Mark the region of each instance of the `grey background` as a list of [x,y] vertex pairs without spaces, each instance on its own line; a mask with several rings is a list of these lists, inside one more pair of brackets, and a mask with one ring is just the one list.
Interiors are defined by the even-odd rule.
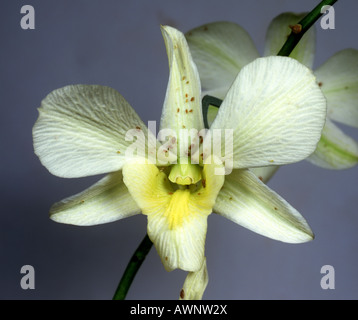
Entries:
[[[48,219],[48,209],[54,202],[83,190],[100,178],[94,177],[79,179],[63,179],[53,176],[42,166],[33,152],[31,132],[41,100],[54,89],[70,84],[98,84],[111,86],[123,94],[144,120],[159,120],[168,79],[168,63],[159,25],[168,24],[185,31],[204,23],[220,20],[227,20],[239,23],[249,32],[262,54],[266,29],[272,18],[285,11],[303,12],[311,9],[318,1],[257,0],[253,1],[222,0],[170,1],[67,0],[25,1],[2,0],[0,4],[0,98],[1,106],[0,129],[1,210],[0,221],[0,299],[111,299],[125,266],[146,231],[146,218],[140,215],[105,225],[90,227],[80,227],[57,224]],[[290,245],[265,238],[215,215],[209,217],[206,251],[210,280],[204,299],[358,299],[358,256],[357,167],[339,172],[320,169],[304,161],[280,169],[269,185],[305,216],[316,235],[314,242],[298,245]],[[166,272],[153,248],[136,278],[128,295],[128,299],[177,299],[186,274],[181,271]],[[358,1],[347,0],[336,3],[336,30],[322,30],[317,23],[317,51],[315,66],[319,65],[337,51],[350,47],[358,49],[355,23],[358,12]],[[27,3],[33,5],[36,13],[36,30],[22,30],[20,26],[20,8]],[[28,263],[36,270],[36,290],[22,290],[20,268]],[[336,290],[322,290],[320,268],[327,264],[335,268]],[[346,130],[357,139],[357,130]]]

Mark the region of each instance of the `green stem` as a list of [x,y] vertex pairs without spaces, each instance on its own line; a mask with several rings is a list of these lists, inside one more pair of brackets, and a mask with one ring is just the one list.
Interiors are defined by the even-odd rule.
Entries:
[[205,95],[202,100],[202,110],[204,122],[204,127],[208,129],[209,129],[208,118],[208,110],[210,106],[211,105],[218,108],[221,106],[222,100],[218,98],[209,95]]
[[152,243],[147,234],[146,235],[136,250],[128,264],[126,269],[122,277],[115,293],[112,300],[124,300],[136,274],[145,259],[151,248],[153,243]]
[[296,24],[301,26],[302,29],[298,32],[292,31],[281,49],[277,55],[280,56],[289,56],[305,33],[323,14],[321,11],[322,7],[327,6],[331,6],[338,0],[323,0],[309,13],[300,21]]

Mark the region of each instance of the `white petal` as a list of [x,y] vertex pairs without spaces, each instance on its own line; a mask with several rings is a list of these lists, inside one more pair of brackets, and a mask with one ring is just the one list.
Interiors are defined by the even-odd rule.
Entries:
[[121,172],[115,172],[107,175],[98,182],[89,188],[78,194],[65,199],[53,205],[50,210],[50,218],[56,222],[83,226],[87,226],[101,224],[111,222],[137,214],[141,212],[135,201],[132,198],[123,182],[122,176]]
[[352,167],[358,164],[358,143],[354,140],[342,132],[337,126],[327,119],[326,124],[323,130],[321,139],[316,150],[307,160],[318,166],[329,169],[344,169]]
[[209,280],[208,276],[206,260],[205,258],[203,264],[199,271],[195,272],[189,272],[186,278],[182,289],[180,293],[180,300],[201,300],[207,286]]
[[63,177],[80,177],[116,171],[122,167],[127,148],[132,145],[134,141],[125,141],[125,137],[128,130],[138,135],[138,142],[145,146],[145,138],[147,134],[146,127],[126,100],[115,90],[108,87],[93,85],[77,85],[65,87],[54,91],[43,100],[39,112],[39,117],[33,129],[34,148],[42,163],[49,171],[55,175]]
[[299,243],[309,241],[313,239],[313,235],[311,230],[304,218],[291,206],[282,198],[264,184],[251,172],[247,170],[234,170],[232,174],[226,177],[224,185],[217,198],[213,211],[225,217],[242,226],[267,237],[277,240],[290,243]]
[[[280,165],[299,161],[307,157],[314,151],[319,140],[326,116],[326,102],[312,72],[306,67],[293,59],[285,57],[271,57],[257,59],[243,68],[226,96],[210,129],[215,135],[215,129],[233,129],[233,162],[234,168],[247,168],[271,165]],[[225,154],[224,147],[226,143],[222,143],[222,154]]]
[[262,167],[252,168],[250,169],[262,182],[267,183],[277,171],[280,167],[281,166],[268,166],[266,167]]
[[328,109],[328,117],[339,122],[358,128],[358,50],[352,49],[346,49],[337,53],[329,59],[320,67],[315,72],[322,90],[326,97]]
[[227,91],[236,77],[241,68],[260,56],[249,34],[240,26],[231,22],[215,22],[207,24],[194,29],[186,33],[186,37],[193,57],[196,64],[197,64],[203,89],[206,91],[211,90],[216,90],[221,87],[224,94],[217,94],[216,97],[223,99]]
[[[274,55],[278,55],[277,54],[284,44],[292,30],[290,27],[298,23],[307,13],[298,14],[287,12],[281,14],[273,19],[267,31],[266,38],[265,51],[264,56]],[[305,33],[295,48],[290,55],[290,57],[295,59],[307,66],[307,67],[312,68],[314,59],[315,52],[316,36],[316,31],[314,25]]]
[[186,152],[191,143],[182,135],[183,129],[189,130],[192,129],[200,130],[204,128],[201,105],[201,89],[199,75],[196,66],[193,61],[190,53],[188,45],[184,36],[181,32],[168,26],[163,26],[162,32],[166,47],[169,61],[170,75],[164,104],[161,118],[160,129],[170,129],[174,131],[178,149],[182,150],[181,144],[185,142]]

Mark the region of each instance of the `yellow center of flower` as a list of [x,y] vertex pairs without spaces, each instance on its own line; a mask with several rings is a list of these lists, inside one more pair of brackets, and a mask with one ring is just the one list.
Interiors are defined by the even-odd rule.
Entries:
[[188,209],[190,198],[190,192],[188,188],[183,190],[178,190],[174,192],[170,200],[167,205],[166,209],[163,214],[163,215],[167,220],[169,230],[172,230],[179,226],[181,226],[190,213]]
[[207,224],[207,216],[211,213],[217,196],[224,182],[225,177],[215,172],[224,165],[217,163],[213,159],[210,163],[202,166],[191,164],[175,164],[170,167],[159,168],[148,161],[133,161],[126,163],[123,167],[123,180],[131,195],[148,219],[148,235],[156,247],[167,270],[172,270],[177,267],[189,270],[198,270],[202,264],[203,254]]

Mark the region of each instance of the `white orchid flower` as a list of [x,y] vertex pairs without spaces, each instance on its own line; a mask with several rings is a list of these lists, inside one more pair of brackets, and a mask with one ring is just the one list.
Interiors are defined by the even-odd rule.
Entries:
[[[169,60],[170,74],[160,125],[161,129],[169,132],[164,140],[156,140],[126,100],[114,89],[102,86],[82,85],[69,86],[53,91],[42,102],[39,112],[39,117],[33,128],[34,149],[43,164],[49,171],[57,176],[70,178],[109,173],[100,181],[85,191],[54,204],[50,210],[50,218],[58,222],[79,225],[94,225],[113,221],[141,213],[148,217],[148,235],[154,244],[167,271],[178,268],[191,272],[204,272],[204,250],[207,227],[207,217],[212,211],[260,234],[278,240],[291,243],[305,242],[313,239],[313,233],[304,218],[288,203],[264,184],[246,168],[266,166],[273,163],[279,165],[300,161],[310,155],[314,151],[319,140],[326,116],[326,102],[313,74],[308,68],[293,59],[285,57],[270,57],[257,59],[243,68],[230,89],[211,128],[199,142],[200,148],[191,145],[184,151],[174,152],[189,144],[184,129],[199,131],[204,128],[201,104],[201,88],[198,71],[193,61],[184,34],[173,28],[164,25],[162,31]],[[233,132],[232,152],[224,158],[220,152],[213,153],[209,148],[216,130]],[[231,156],[233,169],[226,177],[222,172]],[[198,163],[191,162],[191,151],[202,156]],[[127,150],[137,149],[138,153],[129,155]]]
[[[318,166],[331,169],[343,169],[351,167],[358,163],[358,143],[344,133],[333,121],[339,122],[349,126],[358,127],[358,50],[348,49],[338,52],[314,72],[318,82],[327,100],[328,107],[326,124],[323,130],[321,138],[316,150],[307,160]],[[244,66],[258,58],[259,54],[252,40],[246,31],[237,24],[229,22],[214,22],[189,31],[186,35],[194,60],[198,67],[202,85],[204,89],[203,95],[207,94],[223,99],[237,75]],[[265,56],[276,55],[291,32],[291,27],[303,18],[304,14],[284,13],[274,19],[269,26],[266,37]],[[315,31],[312,27],[302,38],[290,56],[312,69],[315,50]],[[278,167],[266,167],[252,170],[266,182],[273,174]],[[217,109],[213,107],[209,109],[209,124],[216,117]]]

